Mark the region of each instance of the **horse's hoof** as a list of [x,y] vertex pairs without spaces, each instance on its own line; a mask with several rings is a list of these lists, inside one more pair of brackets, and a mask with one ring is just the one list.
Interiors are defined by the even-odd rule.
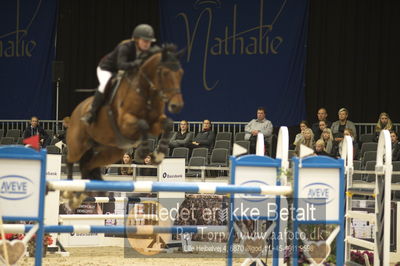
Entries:
[[68,206],[69,204],[70,208],[75,209],[79,208],[84,200],[87,198],[87,194],[85,193],[78,193],[80,194],[76,195],[71,199],[70,200]]
[[153,155],[152,162],[157,165],[161,163],[165,157],[165,154],[163,153],[158,152],[154,152]]

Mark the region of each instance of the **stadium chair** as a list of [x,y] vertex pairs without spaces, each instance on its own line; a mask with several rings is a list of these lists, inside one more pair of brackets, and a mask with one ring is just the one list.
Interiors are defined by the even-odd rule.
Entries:
[[47,149],[47,153],[50,154],[61,154],[61,150],[57,147],[54,145],[49,145],[45,148]]
[[374,134],[361,134],[359,140],[361,143],[372,142],[374,141],[374,136],[375,138]]
[[54,131],[50,129],[46,129],[48,130],[45,130],[49,137],[50,138],[52,139],[54,135]]
[[0,141],[0,145],[11,145],[15,144],[16,141],[15,141],[13,137],[2,137]]
[[215,141],[222,140],[231,141],[232,139],[232,133],[230,132],[218,132],[216,136],[216,137]]
[[363,157],[361,161],[362,162],[362,166],[366,166],[367,162],[370,161],[376,161],[376,156],[377,152],[375,151],[368,151],[366,152],[365,152]]
[[370,151],[377,151],[377,147],[378,143],[374,142],[364,142],[361,147],[360,154],[360,159],[362,159],[365,153],[365,152]]
[[[399,172],[400,170],[400,161],[394,161],[392,162],[393,168],[393,173],[394,171]],[[392,184],[399,184],[400,182],[400,175],[396,174],[393,174],[392,177]],[[400,199],[400,191],[392,191],[394,200],[399,201]]]
[[222,148],[227,149],[230,154],[231,148],[231,142],[226,140],[219,140],[215,142],[214,149],[218,148]]
[[[376,161],[374,160],[369,160],[371,161],[367,161],[365,166],[365,170],[372,171],[376,170],[375,169]],[[374,174],[366,174],[365,179],[368,182],[375,182],[376,178],[376,175]]]
[[[223,148],[214,148],[211,154],[209,166],[218,167],[224,167],[228,166],[228,156],[229,152],[227,149]],[[214,176],[219,176],[223,175],[224,176],[226,174],[225,171],[221,171],[211,170],[211,175]]]
[[205,158],[205,162],[208,162],[208,149],[206,148],[194,148],[192,152],[191,158],[192,157],[201,157]]
[[8,131],[7,129],[6,137],[12,137],[14,140],[14,144],[21,136],[21,131],[18,129],[9,129]]
[[[361,170],[361,161],[355,160],[353,162],[353,166],[354,170]],[[358,180],[362,181],[363,180],[362,178],[362,174],[353,174],[353,181],[357,180],[358,182]]]
[[235,135],[235,142],[238,141],[245,140],[245,132],[236,132]]
[[[190,159],[188,166],[204,166],[206,165],[206,161],[205,157],[193,157],[193,155]],[[199,170],[189,169],[187,173],[186,172],[186,177],[201,177],[201,170]]]
[[188,159],[189,153],[189,149],[185,147],[176,147],[178,148],[174,148],[172,152],[172,157],[177,158],[185,158],[185,165],[187,165],[188,161],[189,157]]

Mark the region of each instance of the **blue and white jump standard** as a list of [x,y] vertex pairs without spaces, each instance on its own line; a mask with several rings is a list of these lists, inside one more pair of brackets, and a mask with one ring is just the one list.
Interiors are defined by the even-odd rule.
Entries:
[[[302,224],[337,224],[340,230],[335,230],[332,234],[337,233],[336,238],[336,265],[344,265],[344,254],[345,214],[344,216],[345,190],[344,161],[341,159],[335,159],[324,156],[312,156],[301,159],[293,158],[294,164],[294,203],[293,232],[295,237],[293,239],[293,265],[298,265],[298,254],[299,240],[297,236],[301,236],[299,226]],[[307,215],[301,215],[300,210],[308,212]],[[313,213],[309,216],[311,208],[313,208]]]
[[42,255],[44,228],[44,205],[46,185],[46,150],[41,150],[38,152],[30,148],[26,148],[22,146],[5,146],[0,148],[0,202],[2,217],[5,221],[35,221],[39,226],[36,235],[35,266],[40,266],[42,261]]

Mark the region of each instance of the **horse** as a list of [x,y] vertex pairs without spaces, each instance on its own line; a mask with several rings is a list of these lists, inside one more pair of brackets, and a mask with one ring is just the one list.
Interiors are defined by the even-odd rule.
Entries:
[[152,155],[152,161],[157,164],[161,162],[168,150],[169,136],[172,130],[172,121],[165,114],[166,106],[170,113],[177,113],[182,109],[184,102],[181,90],[181,83],[183,72],[179,59],[180,54],[176,49],[176,45],[168,44],[161,47],[156,46],[143,53],[139,58],[142,62],[139,67],[120,73],[112,79],[115,84],[107,86],[106,93],[107,103],[101,107],[98,113],[96,122],[89,125],[80,119],[89,109],[93,100],[93,96],[82,101],[73,111],[68,123],[68,128],[66,136],[67,148],[66,162],[68,179],[72,179],[72,173],[73,163],[79,162],[82,179],[102,180],[100,167],[114,163],[119,160],[127,149],[139,147],[139,155],[142,160],[150,153],[148,142],[148,135],[161,136],[157,150]]

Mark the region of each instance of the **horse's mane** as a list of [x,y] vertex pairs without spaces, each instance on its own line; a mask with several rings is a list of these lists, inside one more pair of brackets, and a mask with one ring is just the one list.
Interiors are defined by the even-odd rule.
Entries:
[[167,43],[168,44],[164,44],[160,47],[161,46],[154,46],[152,47],[148,50],[140,54],[139,58],[137,59],[141,61],[141,65],[149,59],[149,58],[158,53],[162,53],[161,62],[162,65],[171,69],[175,71],[181,68],[180,63],[178,57],[177,49],[176,45]]

